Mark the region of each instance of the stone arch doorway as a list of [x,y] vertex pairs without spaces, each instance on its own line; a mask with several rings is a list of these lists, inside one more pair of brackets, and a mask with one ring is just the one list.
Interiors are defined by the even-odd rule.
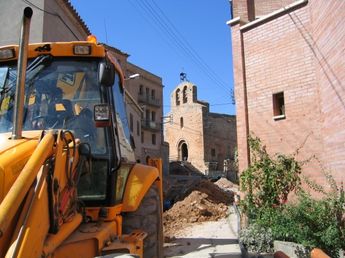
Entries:
[[181,161],[187,161],[188,159],[188,147],[185,141],[183,140],[181,141],[180,142],[178,146],[178,159]]

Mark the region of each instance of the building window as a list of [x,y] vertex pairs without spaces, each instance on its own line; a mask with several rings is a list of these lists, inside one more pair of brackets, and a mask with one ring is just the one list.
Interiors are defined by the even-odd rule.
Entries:
[[145,132],[141,131],[141,142],[144,143],[144,133]]
[[130,112],[130,131],[133,132],[133,116]]
[[156,121],[156,113],[157,112],[153,111],[151,113],[151,121]]
[[216,156],[216,152],[214,148],[212,148],[211,151],[211,156],[214,157]]
[[156,134],[152,134],[152,144],[155,145],[156,145]]
[[150,117],[150,110],[146,109],[145,114],[145,120],[148,121],[149,121]]
[[143,95],[143,85],[140,85],[139,88],[139,95]]
[[151,99],[153,99],[154,101],[155,97],[155,91],[153,88],[151,91]]
[[180,93],[180,89],[177,89],[175,95],[176,93],[175,99],[176,97],[176,106],[180,105],[180,95],[179,97]]
[[146,96],[148,99],[150,90],[149,88],[146,88]]
[[274,118],[275,120],[284,119],[285,117],[285,107],[284,96],[284,92],[281,92],[273,94],[273,112]]
[[138,120],[136,124],[137,130],[137,134],[139,137],[140,133],[140,124]]
[[180,119],[180,128],[183,128],[184,126],[184,121],[182,116]]
[[187,86],[184,86],[183,91],[183,103],[187,103]]

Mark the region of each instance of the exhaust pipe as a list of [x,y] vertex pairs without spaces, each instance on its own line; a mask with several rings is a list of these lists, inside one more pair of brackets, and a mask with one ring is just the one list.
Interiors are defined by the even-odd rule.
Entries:
[[19,42],[19,51],[17,69],[16,91],[15,98],[15,104],[14,109],[13,122],[12,139],[18,139],[22,138],[23,117],[24,111],[24,105],[25,85],[26,75],[27,61],[28,43],[29,41],[30,23],[33,11],[29,6],[24,9],[23,15],[21,31]]

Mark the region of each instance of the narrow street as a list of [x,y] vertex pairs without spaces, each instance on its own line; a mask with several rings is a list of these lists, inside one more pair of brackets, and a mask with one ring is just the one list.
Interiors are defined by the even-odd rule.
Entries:
[[187,227],[177,235],[175,239],[173,239],[164,245],[164,253],[166,258],[184,257],[185,258],[198,257],[202,258],[211,257],[221,257],[234,258],[241,257],[241,251],[238,243],[237,230],[237,222],[235,213],[231,213],[228,219],[224,218],[217,221],[209,221]]
[[207,181],[203,181],[192,187],[187,195],[183,199],[176,203],[168,210],[164,214],[164,224],[165,236],[164,253],[166,258],[181,257],[201,257],[241,257],[241,253],[238,241],[238,236],[237,217],[234,209],[232,205],[234,193],[237,191],[237,187],[223,177],[222,179],[215,183]]

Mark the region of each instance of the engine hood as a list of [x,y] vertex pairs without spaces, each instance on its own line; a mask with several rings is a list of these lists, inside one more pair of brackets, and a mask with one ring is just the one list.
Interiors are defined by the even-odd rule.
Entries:
[[39,136],[41,133],[41,131],[29,131],[27,132],[23,132],[23,137],[22,139],[14,140],[11,139],[11,133],[1,133],[0,136],[0,155],[4,154],[3,153],[13,149],[29,141],[34,141],[37,145]]
[[0,134],[0,204],[4,197],[20,173],[37,146],[40,133],[40,131],[35,132],[25,132],[22,139],[14,140],[10,139],[12,133],[4,133]]

